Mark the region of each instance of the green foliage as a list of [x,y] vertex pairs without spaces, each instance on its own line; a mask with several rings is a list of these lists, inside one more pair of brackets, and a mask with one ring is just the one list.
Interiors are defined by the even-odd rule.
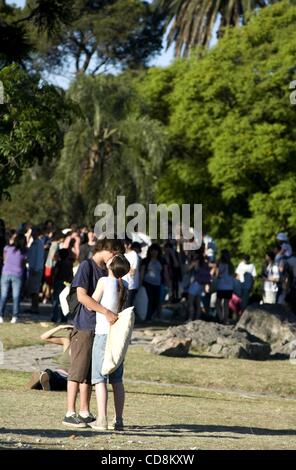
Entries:
[[126,83],[125,75],[117,77],[108,76],[94,77],[81,77],[74,82],[68,95],[80,105],[83,117],[78,119],[71,127],[65,136],[64,147],[53,180],[58,189],[63,201],[63,207],[70,220],[84,220],[92,224],[94,220],[93,213],[97,203],[106,202],[115,205],[117,195],[126,195],[127,203],[136,202],[148,203],[154,200],[155,185],[160,172],[167,145],[167,139],[162,125],[156,120],[130,112],[131,104],[136,98],[132,87]]
[[105,69],[107,66],[127,68],[137,68],[146,66],[152,55],[160,51],[162,46],[163,24],[161,16],[148,2],[140,0],[113,0],[109,1],[85,0],[29,0],[23,9],[7,5],[4,1],[0,5],[0,67],[17,61],[29,70],[48,71],[52,74],[55,71],[68,73],[69,69],[69,63],[73,64],[77,74],[86,72],[94,74]]
[[[189,59],[177,62],[166,71],[156,70],[150,71],[145,80],[137,86],[145,98],[147,112],[168,124],[168,131],[170,139],[170,156],[166,163],[166,169],[158,185],[158,200],[170,202],[203,202],[205,229],[218,238],[220,247],[227,245],[235,252],[249,251],[260,260],[267,246],[274,243],[275,232],[287,229],[293,238],[296,234],[295,222],[296,156],[295,146],[296,134],[296,119],[295,108],[289,102],[289,84],[295,77],[296,37],[296,7],[285,1],[254,14],[244,27],[227,30],[224,36],[214,48]],[[161,97],[157,90],[163,91]]]
[[18,182],[24,169],[32,166],[36,163],[41,163],[46,156],[54,157],[59,154],[63,141],[63,130],[60,123],[69,121],[74,108],[64,96],[64,92],[56,90],[55,88],[44,83],[40,84],[38,76],[31,77],[23,70],[14,64],[0,71],[0,79],[3,85],[6,100],[0,106],[0,196],[12,185]]
[[161,18],[148,2],[140,0],[120,0],[104,1],[74,0],[71,7],[75,13],[70,24],[62,24],[56,34],[52,34],[50,38],[46,35],[40,37],[39,30],[32,32],[32,36],[35,40],[37,51],[34,58],[33,65],[40,68],[48,68],[52,73],[53,67],[58,71],[62,70],[67,71],[71,61],[74,65],[76,74],[87,73],[96,74],[99,70],[104,71],[108,67],[135,68],[146,66],[152,55],[160,51],[162,46],[163,25]]
[[[28,67],[31,62],[32,54],[36,54],[36,51],[39,46],[40,38],[39,36],[41,32],[47,37],[57,34],[63,26],[68,25],[73,22],[78,13],[73,6],[73,2],[69,0],[33,0],[29,1],[24,9],[16,7],[15,5],[9,5],[3,0],[0,5],[0,68],[15,62]],[[35,27],[37,34],[31,34]]]
[[41,167],[37,165],[33,169],[25,170],[18,184],[10,187],[9,191],[11,195],[11,200],[1,200],[0,207],[1,217],[5,220],[7,227],[17,228],[21,223],[28,222],[35,224],[39,224],[47,219],[51,219],[62,225],[69,223],[68,218],[63,209],[59,192],[52,182],[52,167],[53,163],[46,160]]

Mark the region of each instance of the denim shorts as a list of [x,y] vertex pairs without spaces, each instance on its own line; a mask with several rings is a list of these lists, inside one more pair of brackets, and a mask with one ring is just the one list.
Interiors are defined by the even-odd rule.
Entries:
[[92,365],[91,382],[93,385],[99,383],[107,383],[108,380],[110,384],[122,382],[123,372],[123,363],[112,373],[108,375],[102,375],[101,371],[103,363],[106,344],[107,336],[106,334],[100,335],[96,334],[94,340],[92,352]]

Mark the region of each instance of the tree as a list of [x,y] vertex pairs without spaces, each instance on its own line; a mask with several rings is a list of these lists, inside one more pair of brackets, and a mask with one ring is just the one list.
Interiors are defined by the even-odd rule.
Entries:
[[31,62],[30,57],[36,51],[38,40],[34,43],[31,32],[32,28],[36,28],[36,32],[45,34],[50,37],[60,29],[62,25],[67,25],[74,20],[72,5],[73,2],[69,0],[35,0],[30,3],[30,7],[25,8],[24,10],[15,6],[7,5],[5,0],[1,0],[0,7],[0,68],[13,63],[19,63],[24,67]]
[[40,35],[38,30],[32,30],[32,37],[35,38],[36,52],[32,58],[34,67],[40,70],[45,69],[56,70],[60,72],[71,68],[76,75],[87,73],[94,75],[111,67],[128,68],[135,68],[146,66],[151,56],[160,51],[162,46],[163,25],[160,15],[153,9],[149,3],[141,0],[113,0],[109,1],[83,0],[73,0],[72,5],[72,22],[65,24],[61,24],[58,30],[48,38],[47,34]]
[[146,203],[153,202],[155,187],[161,168],[167,145],[166,135],[162,125],[157,121],[147,117],[141,116],[131,111],[132,104],[136,97],[128,78],[124,74],[118,77],[110,76],[86,77],[82,76],[73,83],[69,91],[69,97],[78,102],[82,112],[82,116],[74,122],[65,136],[64,147],[53,178],[53,183],[57,187],[63,202],[63,207],[70,220],[84,220],[90,223],[94,222],[94,210],[99,202],[106,202],[115,206],[117,195],[125,195],[127,203],[135,202]]
[[[163,175],[158,184],[158,199],[164,202],[198,202],[203,204],[204,222],[205,228],[218,238],[220,247],[227,246],[240,253],[247,251],[260,260],[269,244],[273,242],[272,236],[278,231],[287,230],[292,237],[296,236],[295,214],[296,156],[295,146],[296,132],[296,120],[295,107],[291,105],[289,97],[289,84],[295,77],[296,7],[285,1],[264,9],[252,17],[248,23],[240,28],[229,28],[216,46],[195,57],[177,62],[166,71],[156,69],[149,72],[139,85],[139,91],[145,98],[146,110],[151,116],[159,111],[158,118],[167,123],[171,150]],[[163,90],[160,101],[157,88]]]
[[52,181],[52,176],[55,160],[46,159],[41,165],[35,165],[29,169],[25,169],[18,184],[9,187],[10,199],[4,199],[0,201],[0,210],[1,216],[5,221],[7,227],[15,228],[19,226],[23,223],[30,223],[38,225],[48,219],[51,219],[61,226],[67,226],[70,222],[68,217],[63,208],[60,195]]
[[175,42],[175,53],[178,57],[187,55],[195,47],[208,45],[211,39],[215,25],[219,21],[218,36],[223,33],[223,29],[228,26],[236,26],[241,24],[245,24],[250,12],[266,6],[270,3],[275,3],[276,0],[271,1],[265,0],[217,0],[213,1],[207,0],[154,0],[155,4],[166,18],[166,25],[169,29],[168,40],[168,47]]
[[59,72],[74,70],[76,74],[87,73],[95,74],[109,67],[135,68],[146,66],[152,55],[160,51],[162,46],[163,24],[161,16],[152,7],[147,1],[138,0],[29,0],[24,9],[7,5],[4,0],[0,5],[0,64],[6,65],[16,61],[29,70],[37,71],[41,74],[45,69],[51,73],[55,70]]
[[0,197],[4,194],[8,195],[7,190],[10,186],[18,182],[24,169],[33,166],[36,162],[40,164],[45,157],[53,157],[58,155],[63,143],[63,125],[69,124],[75,108],[65,96],[64,92],[44,83],[40,85],[40,80],[38,76],[31,77],[17,65],[12,65],[0,70],[0,78],[5,94],[4,104],[0,104]]

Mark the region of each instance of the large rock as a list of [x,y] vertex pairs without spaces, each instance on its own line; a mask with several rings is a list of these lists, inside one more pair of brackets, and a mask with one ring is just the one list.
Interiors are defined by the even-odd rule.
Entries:
[[191,344],[191,338],[166,337],[165,335],[159,335],[153,339],[149,346],[149,351],[155,354],[168,356],[179,357],[184,357],[188,354]]
[[[269,345],[253,337],[246,332],[239,332],[235,331],[233,326],[227,326],[216,323],[211,323],[199,320],[178,326],[169,328],[165,333],[155,337],[148,347],[150,351],[157,354],[174,355],[183,356],[188,346],[189,351],[190,342],[193,349],[203,353],[209,353],[216,356],[230,358],[244,358],[261,360],[269,357],[270,351]],[[179,355],[176,347],[173,354],[171,352],[174,344],[179,345],[179,349],[183,352]],[[186,342],[186,348],[182,349],[182,340]]]
[[232,358],[240,358],[258,360],[264,360],[268,358],[271,350],[269,345],[249,336],[248,334],[244,333],[233,332],[233,334],[229,336],[218,336],[216,343],[212,345],[208,348],[208,352],[212,354],[219,355],[223,357]]
[[293,347],[296,336],[296,316],[287,307],[280,305],[262,304],[264,305],[252,305],[247,308],[240,319],[235,328],[237,332],[246,332],[270,344],[272,352],[272,354],[283,354],[289,356]]

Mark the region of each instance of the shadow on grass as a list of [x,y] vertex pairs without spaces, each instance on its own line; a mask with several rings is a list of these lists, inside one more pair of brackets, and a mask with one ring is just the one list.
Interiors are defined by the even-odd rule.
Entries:
[[[131,395],[133,394],[138,395],[156,396],[178,398],[190,398],[198,400],[213,400],[217,402],[218,398],[216,397],[211,397],[200,395],[179,394],[175,393],[159,392],[160,393],[154,392],[134,391],[126,390],[126,394]],[[223,397],[223,400],[222,398],[220,399],[224,402],[232,402],[234,401],[233,397],[228,399],[227,399]],[[162,385],[161,382],[160,385]],[[211,392],[211,390],[208,391]],[[166,385],[165,383],[164,386]]]
[[273,429],[252,427],[232,426],[215,425],[175,424],[171,424],[169,425],[163,425],[141,426],[129,426],[128,429],[130,430],[145,431],[167,431],[172,432],[178,434],[183,432],[202,433],[213,433],[211,432],[220,433],[228,433],[241,434],[245,435],[248,434],[259,436],[296,436],[296,429]]
[[225,359],[224,357],[220,356],[210,356],[202,353],[194,352],[189,352],[185,358],[194,358],[207,359],[211,359],[220,360]]
[[[123,436],[131,436],[133,435],[151,437],[171,437],[178,436],[189,437],[189,434],[214,433],[210,436],[195,436],[197,437],[234,438],[239,439],[239,437],[227,436],[218,435],[221,433],[227,433],[243,435],[268,436],[296,436],[296,429],[273,429],[253,427],[213,425],[185,424],[159,424],[157,425],[131,426],[126,426],[124,432],[115,432],[115,434],[119,434]],[[105,436],[114,433],[113,431],[99,432],[94,431],[87,428],[78,430],[72,429],[63,430],[55,429],[18,429],[0,428],[0,435],[9,434],[13,434],[31,436],[37,436],[45,438],[63,438],[92,437],[100,435]]]

